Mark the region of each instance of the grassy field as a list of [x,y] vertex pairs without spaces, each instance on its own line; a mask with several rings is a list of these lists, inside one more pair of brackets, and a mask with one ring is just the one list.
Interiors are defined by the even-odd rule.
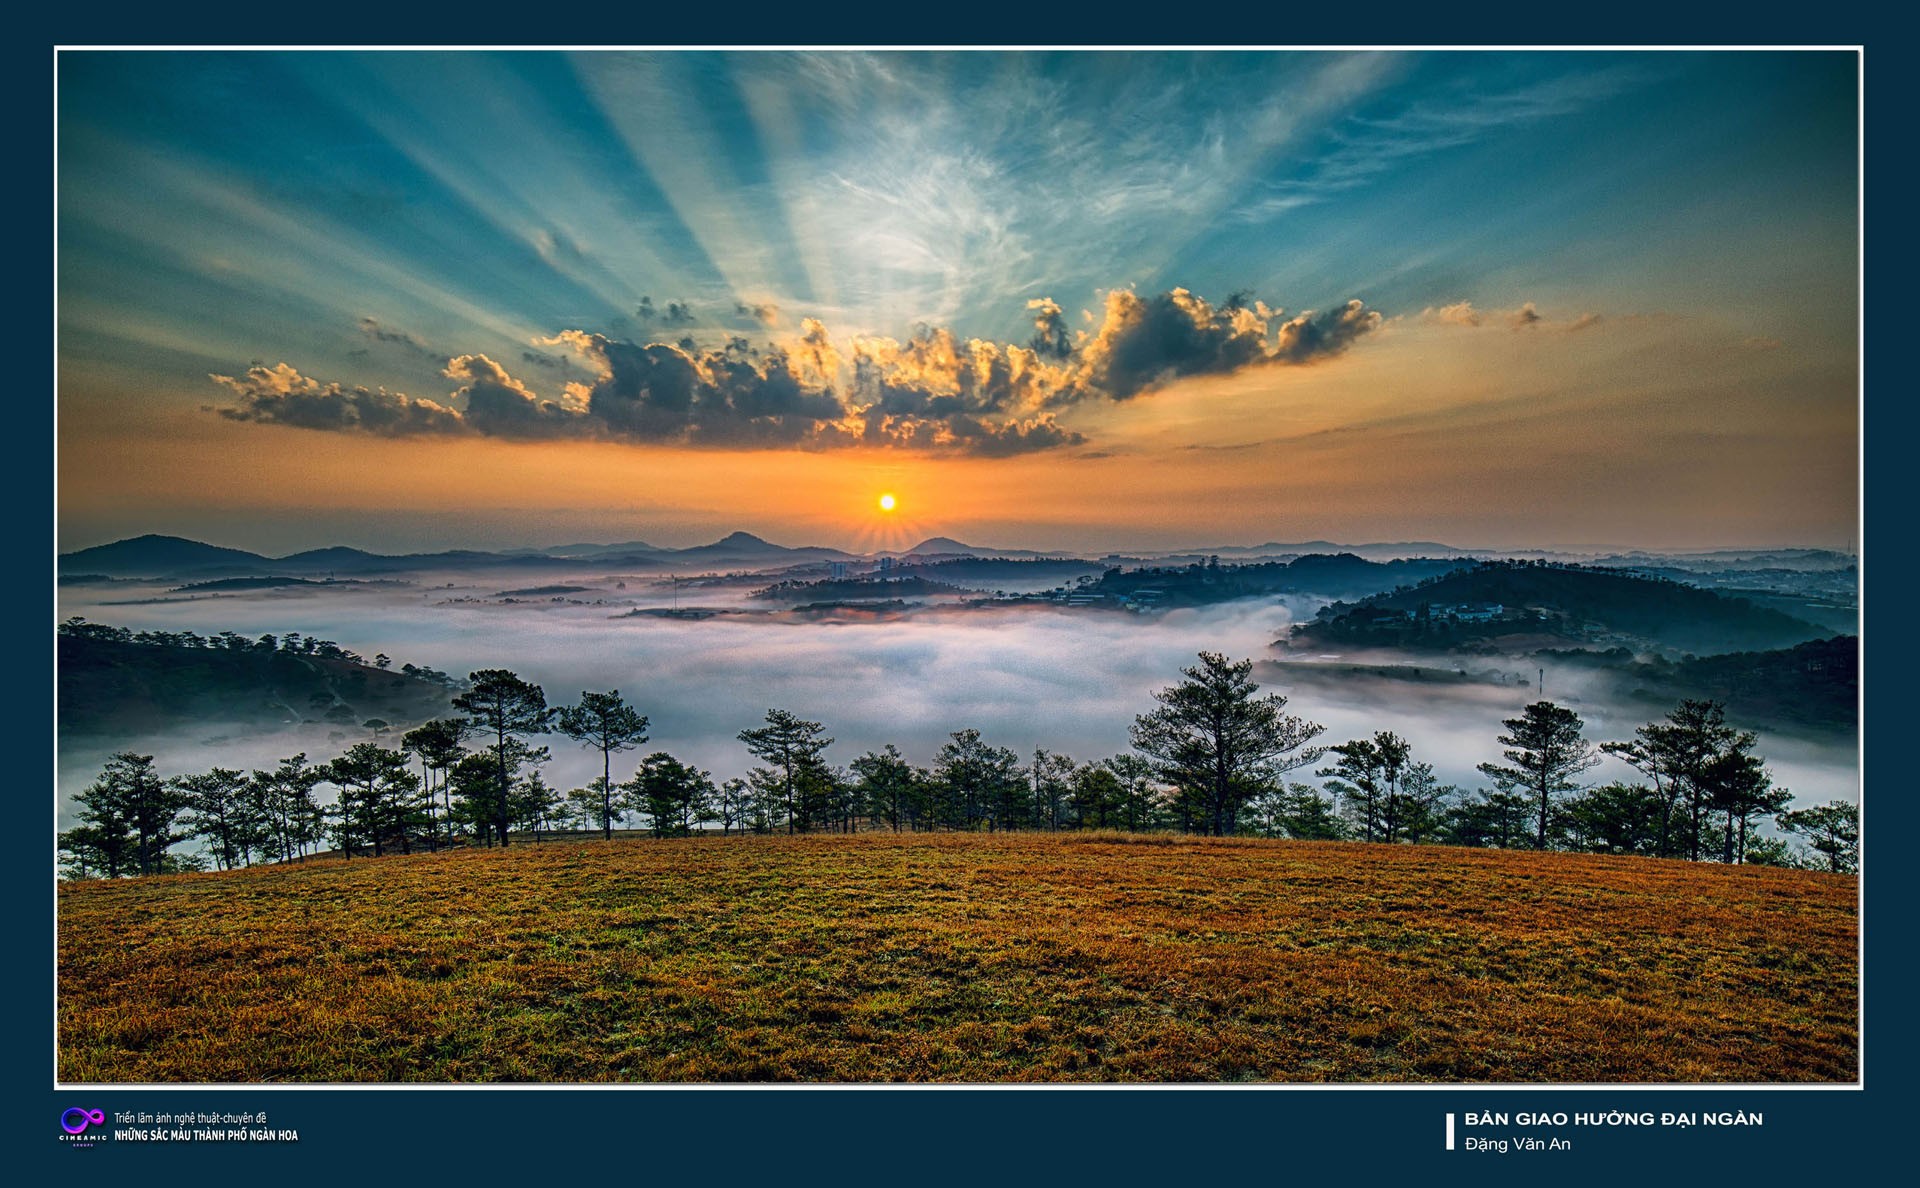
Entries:
[[1852,1081],[1857,1075],[1856,882],[1836,875],[1637,859],[1406,847],[1097,835],[880,835],[582,842],[68,885],[59,894],[59,1080],[76,1082],[587,1081]]

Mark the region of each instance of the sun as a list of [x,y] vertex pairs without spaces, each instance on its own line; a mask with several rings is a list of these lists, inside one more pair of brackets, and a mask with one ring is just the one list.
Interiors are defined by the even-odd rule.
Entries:
[[881,511],[890,513],[896,509],[897,503],[895,495],[889,492],[880,495],[878,499],[878,506]]

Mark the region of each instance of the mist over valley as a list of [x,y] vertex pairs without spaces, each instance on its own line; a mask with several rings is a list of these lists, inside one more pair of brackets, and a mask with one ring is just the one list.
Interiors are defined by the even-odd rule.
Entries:
[[[776,546],[740,532],[659,569],[631,546],[576,545],[535,556],[460,553],[397,559],[338,549],[315,550],[336,569],[154,537],[63,557],[58,615],[140,632],[311,636],[365,659],[390,657],[391,673],[342,693],[310,676],[227,690],[244,713],[187,690],[122,689],[63,674],[59,782],[67,798],[84,787],[112,751],[153,753],[160,771],[266,767],[299,750],[320,761],[374,735],[361,722],[379,718],[392,736],[446,710],[450,689],[401,678],[403,665],[458,681],[477,669],[505,668],[542,687],[550,705],[571,704],[586,690],[618,690],[650,719],[644,753],[662,749],[722,780],[752,765],[736,735],[774,707],[826,724],[834,764],[891,744],[919,764],[962,728],[1026,757],[1038,746],[1085,761],[1128,751],[1130,725],[1202,650],[1253,660],[1262,689],[1289,697],[1288,711],[1323,725],[1322,745],[1396,730],[1443,781],[1470,790],[1486,783],[1475,766],[1497,756],[1501,722],[1543,695],[1580,713],[1589,740],[1625,739],[1685,696],[1719,696],[1763,660],[1723,655],[1734,675],[1711,685],[1683,649],[1742,643],[1781,644],[1764,662],[1801,671],[1792,646],[1830,633],[1777,607],[1850,603],[1851,559],[1816,551],[1665,558],[1654,582],[1614,569],[1495,569],[1458,549],[1427,559],[1397,556],[1390,545],[1291,555],[1279,544],[1245,557],[1185,552],[1134,557],[1006,556],[945,540],[922,551],[867,556]],[[1858,797],[1857,760],[1850,709],[1857,676],[1848,668],[1823,717],[1797,718],[1769,700],[1753,701],[1760,720],[1742,720],[1733,696],[1729,720],[1760,733],[1759,754],[1803,803]],[[1610,612],[1640,635],[1591,621],[1597,602],[1555,619],[1413,627],[1420,605],[1463,598],[1461,582],[1497,580],[1604,586]],[[547,780],[565,790],[598,776],[598,754],[554,735]],[[1767,609],[1707,591],[1727,571],[1777,600]],[[1589,782],[1631,778],[1632,770],[1609,758]],[[1346,607],[1369,610],[1364,631],[1345,623]]]

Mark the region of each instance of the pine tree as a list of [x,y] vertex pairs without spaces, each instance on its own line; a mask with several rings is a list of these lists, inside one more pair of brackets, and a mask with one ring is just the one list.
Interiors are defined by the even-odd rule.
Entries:
[[216,767],[205,773],[176,777],[169,784],[182,794],[188,814],[185,823],[190,835],[206,839],[214,848],[215,859],[220,869],[229,870],[239,867],[243,849],[249,848],[254,827],[245,796],[246,781],[240,771]]
[[527,744],[524,737],[547,733],[555,713],[546,703],[543,690],[507,670],[491,669],[472,672],[468,691],[453,699],[452,705],[466,714],[470,728],[482,737],[493,739],[487,749],[494,762],[494,786],[487,825],[495,830],[500,846],[507,846],[512,817],[513,789],[518,768],[524,763],[545,761],[548,749]]
[[328,766],[328,779],[341,788],[339,806],[347,853],[350,859],[355,837],[371,843],[376,857],[383,856],[387,840],[398,839],[404,852],[411,852],[408,825],[412,798],[419,788],[420,778],[407,769],[406,755],[371,742],[358,743]]
[[1825,805],[1783,813],[1776,820],[1781,829],[1808,836],[1811,848],[1826,859],[1829,871],[1835,873],[1854,873],[1858,870],[1860,837],[1860,810],[1858,805],[1835,799]]
[[764,727],[743,730],[737,736],[755,757],[768,764],[783,805],[787,832],[806,831],[813,824],[798,794],[801,773],[811,764],[817,764],[823,752],[835,740],[823,736],[824,727],[821,723],[804,720],[785,710],[771,709],[766,714]]
[[1276,784],[1284,773],[1316,761],[1323,752],[1307,745],[1325,729],[1317,724],[1283,713],[1287,698],[1274,693],[1258,698],[1249,660],[1231,662],[1219,653],[1201,652],[1198,665],[1181,670],[1187,680],[1154,694],[1161,708],[1138,717],[1131,731],[1134,748],[1151,759],[1160,778],[1174,787],[1186,828],[1222,836],[1235,832],[1239,809],[1262,789]]
[[708,773],[687,766],[663,751],[646,756],[633,778],[623,786],[629,793],[633,807],[649,819],[656,837],[690,836],[696,824],[712,812],[712,800],[717,792]]
[[173,830],[188,801],[186,793],[162,780],[153,767],[153,757],[123,751],[110,756],[99,779],[75,799],[82,806],[81,820],[95,829],[113,878],[124,870],[141,874],[161,873],[169,868],[168,848],[186,838]]
[[558,713],[557,729],[569,738],[593,747],[603,755],[603,775],[600,786],[604,796],[600,818],[604,839],[610,840],[613,815],[611,770],[610,765],[611,754],[628,750],[648,741],[648,719],[625,702],[618,690],[605,693],[583,692],[580,705],[561,708]]
[[1503,720],[1509,732],[1497,738],[1511,767],[1485,762],[1478,767],[1503,792],[1526,794],[1537,808],[1536,848],[1547,849],[1554,796],[1580,787],[1572,778],[1600,763],[1600,757],[1581,734],[1584,723],[1574,711],[1543,700],[1526,706],[1520,718]]

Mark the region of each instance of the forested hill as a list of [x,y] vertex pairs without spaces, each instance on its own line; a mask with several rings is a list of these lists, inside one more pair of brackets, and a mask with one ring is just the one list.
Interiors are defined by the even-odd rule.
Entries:
[[[1673,581],[1642,577],[1614,570],[1522,562],[1490,562],[1437,577],[1349,606],[1335,604],[1299,633],[1310,640],[1445,646],[1505,635],[1535,635],[1587,641],[1638,641],[1679,652],[1710,653],[1781,648],[1833,635],[1832,631],[1773,610]],[[1499,612],[1491,619],[1474,621],[1497,606]]]
[[1800,644],[1792,648],[1761,652],[1705,656],[1676,663],[1638,663],[1622,671],[1627,693],[1651,702],[1669,704],[1681,697],[1709,698],[1725,703],[1729,714],[1745,720],[1854,732],[1858,719],[1858,637],[1846,636]]
[[118,738],[189,724],[218,722],[275,727],[310,722],[354,729],[375,717],[399,730],[447,713],[455,687],[445,675],[424,668],[382,669],[330,645],[327,653],[303,651],[299,636],[290,649],[270,635],[257,642],[228,636],[228,641],[162,633],[131,633],[89,624],[78,630],[64,628],[58,637],[58,719],[62,735]]
[[1359,598],[1424,578],[1428,579],[1473,563],[1463,560],[1422,558],[1375,562],[1350,554],[1314,554],[1287,561],[1239,565],[1210,563],[1109,570],[1083,592],[1119,600],[1137,599],[1150,591],[1156,607],[1208,604],[1242,598],[1288,593],[1337,598]]

